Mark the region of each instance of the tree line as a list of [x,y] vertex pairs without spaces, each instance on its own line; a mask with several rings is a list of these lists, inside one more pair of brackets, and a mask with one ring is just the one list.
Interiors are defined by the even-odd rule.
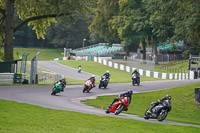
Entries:
[[[200,49],[200,0],[177,0],[179,1],[171,0],[78,0],[74,1],[66,0],[0,0],[0,44],[4,49],[4,60],[12,60],[13,58],[13,46],[13,40],[17,42],[25,42],[26,38],[17,39],[21,34],[25,34],[26,36],[33,37],[40,39],[41,45],[51,47],[61,47],[72,48],[81,47],[83,39],[86,38],[88,44],[92,44],[100,42],[115,43],[120,43],[125,46],[128,53],[131,48],[136,49],[140,43],[143,47],[142,52],[145,53],[146,47],[148,45],[152,46],[154,55],[157,55],[157,46],[163,42],[175,42],[180,40],[185,42],[189,47],[189,52],[194,53],[199,53]],[[31,43],[29,37],[27,40]],[[28,28],[24,25],[30,26]],[[31,32],[32,29],[35,33]]]

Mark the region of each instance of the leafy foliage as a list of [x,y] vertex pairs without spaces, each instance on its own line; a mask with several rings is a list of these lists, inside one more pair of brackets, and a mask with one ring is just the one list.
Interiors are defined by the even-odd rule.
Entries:
[[[54,47],[61,47],[72,48],[76,48],[82,46],[83,40],[83,38],[88,38],[89,34],[88,25],[86,22],[85,18],[81,15],[77,15],[76,18],[75,23],[67,22],[61,19],[58,20],[58,23],[54,24],[50,27],[48,28],[48,32],[46,36],[46,38],[50,44]],[[87,44],[86,42],[85,44]]]
[[100,38],[102,38],[107,42],[118,42],[118,40],[117,31],[110,26],[109,21],[111,18],[112,20],[112,16],[118,13],[118,0],[98,0],[97,4],[97,8],[94,9],[95,17],[94,15],[93,20],[90,26],[89,25],[89,29],[91,32],[95,32],[98,33]]
[[[10,0],[4,1],[6,0],[0,0],[1,5],[0,8],[0,20],[4,21],[4,19],[9,17],[13,19],[13,13],[10,13],[8,17],[6,12],[12,12],[14,8],[14,10],[17,14],[19,18],[19,20],[18,21],[12,20],[8,21],[8,20],[5,21],[6,26],[9,30],[10,36],[6,35],[4,36],[9,39],[5,39],[5,50],[4,54],[8,54],[7,55],[4,60],[11,60],[13,57],[13,43],[12,41],[8,42],[7,40],[12,40],[13,38],[12,33],[18,30],[19,28],[28,23],[28,26],[33,26],[32,30],[36,30],[37,38],[41,38],[44,39],[44,35],[46,34],[45,30],[52,24],[50,23],[54,23],[58,22],[56,21],[58,17],[62,17],[65,21],[69,21],[74,20],[76,14],[79,13],[79,14],[86,13],[90,8],[90,4],[93,3],[92,0],[78,0],[74,1],[70,0],[61,0],[57,1],[53,0]],[[0,25],[1,32],[0,33],[2,37],[5,33],[4,22]],[[13,24],[14,21],[14,29],[12,25],[11,27],[13,28],[8,28],[9,24]],[[8,8],[5,8],[6,2],[9,1],[9,5],[8,3],[7,5]],[[12,4],[13,2],[14,6],[13,8]],[[4,40],[4,38],[3,39],[0,40]],[[10,53],[7,52],[10,51]]]
[[[182,40],[190,46],[194,53],[200,51],[200,1],[194,0],[181,0],[177,1],[171,0],[118,0],[112,0],[106,1],[98,0],[98,5],[95,11],[96,15],[93,20],[91,27],[94,26],[95,30],[101,37],[105,38],[109,38],[111,36],[108,34],[110,29],[117,32],[117,34],[121,41],[125,45],[131,45],[139,42],[142,40],[149,40],[149,43],[154,43],[158,41],[163,42],[168,41],[168,40],[172,42]],[[112,9],[116,10],[113,14],[111,10],[104,10],[105,6],[110,9],[110,7],[114,1],[116,3]],[[97,25],[96,27],[93,25]]]

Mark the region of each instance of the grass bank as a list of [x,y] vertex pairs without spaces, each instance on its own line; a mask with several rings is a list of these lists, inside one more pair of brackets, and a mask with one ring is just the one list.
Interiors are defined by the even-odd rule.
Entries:
[[38,60],[47,60],[45,61],[50,60],[52,60],[56,58],[58,58],[64,56],[60,53],[63,53],[63,49],[45,49],[29,48],[14,48],[14,59],[19,59],[19,56],[23,56],[21,55],[25,52],[29,53],[28,57],[27,55],[27,60],[29,60],[30,61],[35,55],[39,50],[40,52],[40,53],[38,57]]
[[[133,114],[142,117],[144,116],[144,112],[150,107],[151,102],[157,101],[159,99],[163,97],[167,94],[170,94],[172,97],[172,109],[169,113],[166,119],[166,120],[186,123],[199,124],[200,126],[200,106],[195,102],[194,97],[194,88],[199,87],[200,83],[189,85],[183,87],[179,87],[158,91],[150,92],[137,94],[133,94],[132,99],[132,101],[128,111],[123,113]],[[102,105],[105,109],[109,104],[116,96],[104,96],[100,97],[97,97],[97,99],[89,99],[81,102],[88,104],[86,105],[94,106],[100,108]]]
[[[102,64],[91,61],[79,61],[73,60],[70,60],[66,61],[59,61],[59,63],[60,63],[67,66],[72,67],[76,69],[77,69],[80,64],[82,67],[82,71],[83,71],[96,75],[100,76],[106,72],[106,70],[110,70],[109,71],[111,75],[111,79],[110,82],[113,83],[126,82],[130,82],[132,81],[131,77],[131,73],[116,69],[106,66]],[[152,77],[141,76],[141,81],[151,81],[160,80],[162,79],[150,78]]]
[[41,132],[56,133],[111,133],[121,132],[128,133],[179,133],[177,132],[184,133],[195,133],[200,132],[200,128],[182,126],[170,125],[159,124],[149,123],[133,120],[127,119],[114,118],[110,117],[100,116],[86,114],[67,111],[54,110],[32,105],[3,100],[0,100],[0,107],[1,105],[0,112],[0,133],[39,133]]

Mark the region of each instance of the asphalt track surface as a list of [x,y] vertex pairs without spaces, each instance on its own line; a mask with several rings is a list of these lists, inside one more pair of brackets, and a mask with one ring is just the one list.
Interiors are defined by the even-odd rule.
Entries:
[[[65,110],[84,113],[87,114],[93,114],[101,116],[105,116],[122,118],[140,120],[140,121],[156,123],[174,125],[178,125],[198,127],[200,128],[200,125],[187,124],[183,123],[173,122],[164,120],[163,122],[157,122],[159,121],[153,119],[147,120],[144,119],[140,117],[133,115],[124,114],[122,113],[116,116],[117,115],[111,114],[107,114],[106,115],[105,110],[98,109],[93,107],[87,106],[81,103],[80,100],[88,99],[92,98],[93,99],[97,97],[98,96],[119,94],[128,90],[128,89],[132,89],[134,93],[139,93],[143,92],[154,91],[164,89],[191,84],[200,82],[200,79],[195,79],[197,80],[172,80],[152,81],[148,81],[142,82],[140,86],[134,86],[133,87],[131,83],[115,83],[109,84],[108,88],[106,89],[98,89],[97,87],[92,89],[90,93],[84,93],[82,92],[83,88],[83,85],[67,85],[64,92],[60,93],[55,96],[50,95],[53,86],[0,86],[0,99],[2,99],[14,101],[22,103],[26,103],[43,107],[48,108],[60,110]],[[62,67],[62,65],[59,66]],[[133,100],[132,103],[134,102]]]
[[[93,75],[91,74],[83,71],[80,73],[78,73],[77,69],[72,68],[58,63],[55,61],[38,61],[38,67],[54,72],[68,77],[74,79],[84,80],[88,79]],[[95,78],[99,78],[99,76],[95,76]],[[78,66],[77,67],[78,69]]]

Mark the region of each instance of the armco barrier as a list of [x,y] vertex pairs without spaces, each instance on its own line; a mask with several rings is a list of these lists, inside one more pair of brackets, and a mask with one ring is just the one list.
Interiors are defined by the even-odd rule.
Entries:
[[179,80],[194,79],[194,72],[192,71],[187,72],[189,73],[167,73],[157,72],[146,70],[136,68],[128,66],[126,66],[122,64],[115,63],[111,61],[109,61],[100,57],[94,57],[94,60],[92,61],[97,62],[103,64],[107,66],[112,67],[116,69],[122,70],[128,72],[133,72],[134,69],[138,69],[140,74],[145,76],[150,77],[164,79],[174,79]]

